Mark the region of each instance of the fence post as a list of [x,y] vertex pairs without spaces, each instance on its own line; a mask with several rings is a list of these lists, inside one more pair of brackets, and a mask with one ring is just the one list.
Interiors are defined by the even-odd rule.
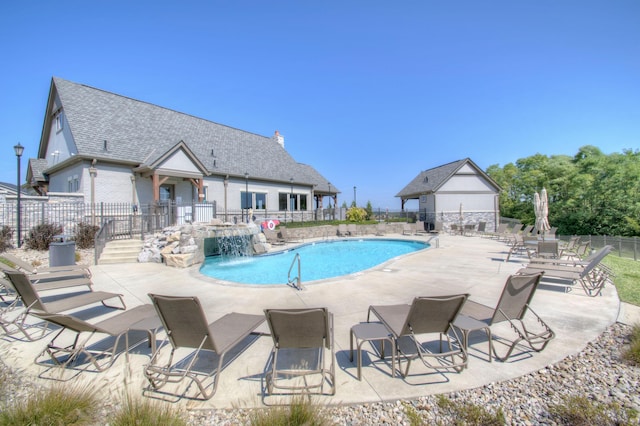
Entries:
[[634,236],[634,260],[637,261],[637,237]]
[[619,244],[618,242],[619,250],[619,257],[622,257],[622,237],[619,237]]

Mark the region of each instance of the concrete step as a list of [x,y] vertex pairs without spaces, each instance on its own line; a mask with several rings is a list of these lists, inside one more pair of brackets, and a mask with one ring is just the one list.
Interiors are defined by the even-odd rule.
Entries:
[[136,263],[142,247],[142,241],[138,240],[115,240],[107,243],[99,259],[98,264]]

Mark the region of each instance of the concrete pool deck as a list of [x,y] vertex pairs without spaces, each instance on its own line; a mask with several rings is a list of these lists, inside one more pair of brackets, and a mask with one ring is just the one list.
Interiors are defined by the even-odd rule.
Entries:
[[[581,350],[618,319],[621,307],[615,288],[608,284],[600,297],[589,298],[579,286],[566,293],[564,286],[540,285],[531,305],[556,333],[556,337],[542,353],[521,352],[506,362],[488,362],[486,337],[479,333],[471,334],[469,367],[461,373],[436,373],[415,362],[408,378],[390,377],[390,358],[381,361],[368,343],[364,343],[362,381],[358,381],[356,364],[349,361],[349,330],[355,324],[366,321],[368,305],[408,303],[416,296],[470,293],[473,300],[492,306],[497,302],[507,277],[522,267],[526,260],[516,257],[505,263],[508,248],[504,243],[478,237],[440,235],[438,247],[401,257],[362,273],[306,284],[302,292],[289,287],[233,285],[200,275],[197,267],[178,269],[159,264],[131,264],[92,266],[94,289],[122,293],[129,308],[149,302],[148,293],[199,297],[210,322],[230,312],[262,314],[264,308],[327,307],[334,315],[336,362],[336,395],[315,397],[319,404],[350,404],[404,399],[471,388],[510,379],[541,369]],[[217,393],[208,401],[181,400],[182,404],[192,409],[264,407],[261,395],[265,368],[272,346],[270,335],[259,337],[221,372]],[[83,372],[71,381],[88,381],[93,387],[103,389],[106,397],[120,398],[125,390],[138,395],[146,384],[143,378],[143,365],[149,361],[149,349],[141,344],[128,358],[120,356],[112,367],[103,373]],[[47,384],[54,381],[37,378],[47,370],[32,361],[53,336],[34,342],[25,342],[5,337],[0,342],[0,352],[8,365],[23,371],[25,375]],[[631,307],[623,310],[629,321],[637,320],[637,310]],[[387,238],[426,240],[425,236],[388,235]],[[493,331],[498,335],[509,330],[497,328]],[[259,331],[269,332],[265,322]]]

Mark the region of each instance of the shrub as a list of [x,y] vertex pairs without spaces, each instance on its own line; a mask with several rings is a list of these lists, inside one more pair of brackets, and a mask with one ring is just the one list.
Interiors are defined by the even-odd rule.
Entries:
[[636,365],[640,365],[640,324],[635,324],[632,329],[630,339],[630,345],[623,353],[623,358],[632,363]]
[[13,248],[12,241],[12,236],[13,234],[11,228],[7,226],[3,226],[0,230],[0,253],[5,251],[10,248]]
[[633,421],[637,420],[637,413],[633,410],[621,408],[618,404],[613,403],[605,404],[594,402],[583,396],[572,396],[563,398],[562,403],[550,405],[548,410],[553,420],[564,425],[586,426],[599,425],[626,425],[637,424]]
[[94,407],[97,403],[94,392],[87,387],[55,386],[49,389],[36,391],[24,400],[18,400],[12,405],[0,411],[0,425],[42,425],[97,424],[96,413]]
[[323,416],[319,408],[313,405],[302,397],[295,400],[288,406],[279,407],[256,411],[251,413],[250,424],[253,426],[295,426],[299,425],[312,426],[321,426],[329,423]]
[[78,223],[77,229],[75,237],[76,247],[80,249],[86,249],[94,247],[94,239],[96,234],[99,230],[98,226],[82,223]]
[[440,395],[437,399],[437,405],[444,415],[451,419],[450,424],[461,425],[481,425],[485,426],[502,425],[506,423],[505,417],[501,409],[498,409],[496,413],[491,413],[483,407],[468,403],[460,403],[452,401],[445,397]]
[[350,222],[361,222],[365,221],[367,217],[367,213],[365,209],[356,207],[352,207],[347,210],[346,215],[346,219]]
[[423,426],[426,424],[420,416],[420,415],[416,410],[410,403],[404,402],[403,407],[405,408],[405,412],[406,416],[409,421],[409,426]]
[[187,424],[180,413],[170,405],[153,402],[147,399],[142,400],[138,397],[134,397],[127,395],[121,408],[111,415],[109,425],[120,426],[132,425],[141,426],[153,426],[157,425],[180,426]]
[[54,236],[62,234],[63,229],[60,225],[46,224],[42,224],[35,227],[30,231],[28,236],[25,240],[25,247],[32,250],[47,251],[54,238]]

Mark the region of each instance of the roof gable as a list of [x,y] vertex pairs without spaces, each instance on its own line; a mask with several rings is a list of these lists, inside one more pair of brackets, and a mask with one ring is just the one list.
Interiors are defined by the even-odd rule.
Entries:
[[137,168],[161,164],[176,145],[182,142],[197,166],[206,175],[227,175],[242,176],[248,172],[254,179],[288,182],[292,177],[297,184],[320,184],[327,179],[318,180],[318,172],[310,173],[308,168],[301,167],[275,139],[240,130],[148,103],[54,77],[52,83],[38,157],[45,159],[48,140],[48,121],[58,98],[63,109],[79,158],[127,164]]
[[455,174],[471,174],[478,175],[487,181],[497,192],[501,189],[495,182],[474,163],[468,158],[463,159],[420,172],[414,179],[399,192],[396,196],[404,199],[417,198],[421,195],[435,192],[439,189]]

